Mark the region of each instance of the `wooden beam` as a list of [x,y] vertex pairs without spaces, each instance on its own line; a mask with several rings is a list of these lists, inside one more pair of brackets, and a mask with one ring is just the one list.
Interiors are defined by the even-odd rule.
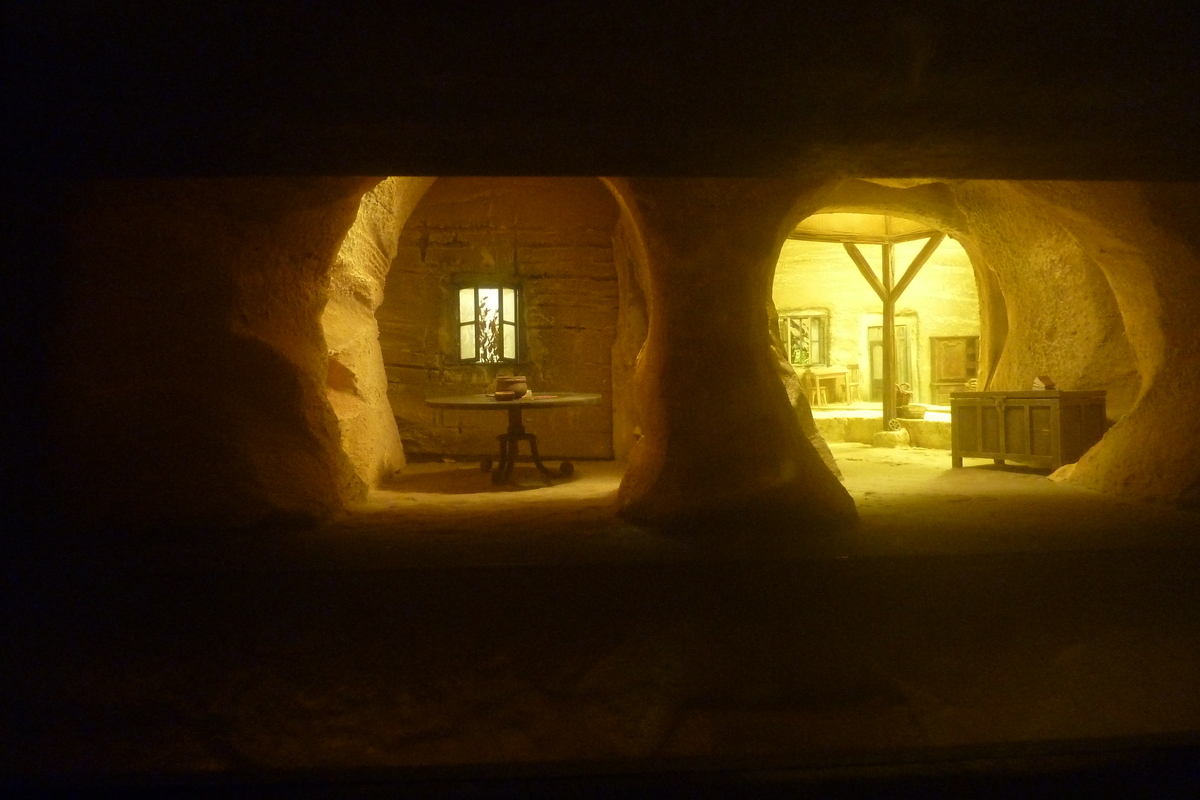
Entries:
[[895,244],[903,243],[911,241],[915,241],[920,239],[939,234],[938,230],[926,229],[904,234],[892,235],[889,240]]
[[939,232],[933,235],[909,265],[904,274],[891,293],[892,300],[897,300],[909,285],[922,267],[945,238],[945,234]]
[[882,368],[882,419],[885,431],[889,429],[889,423],[896,417],[895,352],[895,295],[893,291],[894,254],[892,244],[884,244],[882,256],[882,283],[884,290],[882,323],[883,327]]
[[922,230],[904,234],[890,235],[842,233],[833,232],[826,233],[794,230],[786,236],[789,240],[808,241],[826,243],[842,243],[851,242],[856,244],[877,245],[892,243],[902,243],[922,239],[937,233],[933,230]]
[[857,246],[851,242],[842,242],[844,248],[863,276],[885,305],[888,300],[888,292],[875,274]]
[[[945,234],[937,231],[923,231],[891,237],[871,237],[888,239],[882,242],[882,275],[877,277],[858,248],[856,243],[877,243],[864,241],[865,237],[855,237],[857,242],[844,235],[840,241],[853,262],[883,303],[882,326],[882,420],[886,431],[896,416],[896,354],[895,310],[896,302],[937,248],[945,238]],[[894,242],[914,241],[925,237],[929,239],[909,265],[898,283],[894,283]],[[800,239],[809,238],[798,234],[788,237]]]
[[830,243],[843,243],[850,242],[858,244],[880,245],[888,242],[889,237],[881,235],[867,234],[835,233],[814,233],[794,231],[786,238],[794,240]]

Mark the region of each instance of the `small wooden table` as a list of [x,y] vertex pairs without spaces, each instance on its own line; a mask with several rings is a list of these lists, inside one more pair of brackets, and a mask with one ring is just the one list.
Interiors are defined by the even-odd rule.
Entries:
[[[842,404],[850,402],[848,387],[849,368],[841,366],[808,367],[809,372],[815,380],[813,396],[810,397],[810,405],[827,405],[832,397],[832,403]],[[820,402],[820,398],[824,398],[825,402]]]
[[[475,411],[508,411],[509,423],[507,431],[497,437],[499,444],[499,462],[492,474],[492,482],[498,484],[504,482],[510,477],[516,458],[520,440],[528,441],[533,459],[538,470],[548,479],[556,474],[543,464],[538,452],[536,435],[526,432],[522,422],[522,412],[526,410],[548,409],[601,404],[601,395],[584,393],[563,393],[536,395],[532,398],[507,401],[497,401],[491,396],[483,394],[426,399],[426,404],[438,408]],[[570,461],[565,460],[560,463],[558,474],[567,477],[573,473],[573,466]],[[486,472],[492,469],[492,459],[486,457],[480,461],[480,469]]]

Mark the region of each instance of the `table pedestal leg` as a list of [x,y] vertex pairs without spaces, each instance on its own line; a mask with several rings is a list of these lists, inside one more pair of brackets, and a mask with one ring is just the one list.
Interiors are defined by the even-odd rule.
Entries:
[[504,435],[501,443],[502,455],[501,463],[493,475],[493,482],[498,483],[506,481],[510,476],[514,465],[517,452],[517,442],[508,435]]
[[[539,471],[548,477],[552,477],[555,473],[544,465],[539,456],[536,436],[532,434],[526,434],[522,436],[529,441],[532,455],[535,464]],[[571,462],[565,460],[560,463],[558,474],[562,476],[568,476],[573,474],[573,466]]]
[[[492,482],[498,484],[507,481],[511,474],[517,456],[520,440],[528,441],[535,466],[548,479],[556,474],[543,464],[538,451],[536,435],[526,432],[522,423],[520,406],[508,409],[509,417],[509,424],[507,432],[497,437],[500,448],[500,463],[492,474]],[[573,475],[573,465],[568,461],[562,461],[558,471],[558,475],[565,476]]]

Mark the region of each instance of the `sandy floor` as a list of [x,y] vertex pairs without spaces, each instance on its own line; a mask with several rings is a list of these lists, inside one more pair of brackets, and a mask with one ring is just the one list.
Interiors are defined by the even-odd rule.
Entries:
[[[884,449],[850,442],[831,445],[860,513],[860,526],[836,537],[809,534],[800,523],[782,545],[767,552],[721,553],[721,558],[809,557],[1018,552],[1124,547],[1195,546],[1200,543],[1191,531],[1200,529],[1200,514],[1127,503],[1050,481],[1046,471],[968,459],[963,469],[951,470],[949,452],[916,448]],[[550,485],[529,465],[519,465],[513,485],[496,488],[474,463],[414,464],[385,490],[374,493],[366,506],[316,535],[311,542],[339,539],[335,560],[365,554],[374,564],[468,564],[594,562],[691,559],[708,556],[687,542],[624,523],[615,517],[615,498],[621,472],[614,462],[581,462],[571,479],[555,479]]]
[[863,519],[855,530],[815,543],[802,529],[775,551],[716,552],[619,522],[612,513],[619,472],[614,464],[581,462],[574,478],[548,486],[524,468],[516,485],[499,490],[472,464],[416,465],[359,511],[324,528],[132,539],[123,552],[98,544],[86,557],[8,566],[2,610],[4,671],[0,674],[0,768],[4,773],[181,771],[185,773],[453,764],[780,756],[820,765],[853,756],[886,761],[913,749],[1188,734],[1200,729],[1200,552],[1194,545],[1197,515],[1121,503],[1052,483],[1041,473],[983,463],[952,471],[944,451],[886,450],[847,444],[833,446]]

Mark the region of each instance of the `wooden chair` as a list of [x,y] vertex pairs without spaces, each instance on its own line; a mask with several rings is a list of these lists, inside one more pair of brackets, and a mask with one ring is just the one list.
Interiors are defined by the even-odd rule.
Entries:
[[846,367],[848,371],[847,380],[847,392],[846,403],[852,403],[860,401],[859,388],[860,376],[858,364],[848,364]]

